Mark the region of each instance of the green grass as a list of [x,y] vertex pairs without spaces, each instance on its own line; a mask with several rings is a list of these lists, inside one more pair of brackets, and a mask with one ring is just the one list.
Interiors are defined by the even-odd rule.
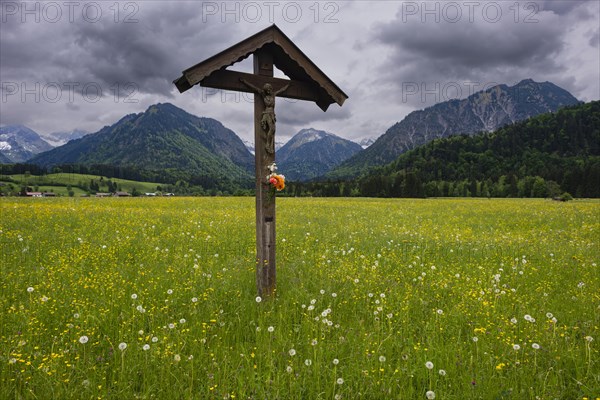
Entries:
[[2,198],[0,225],[0,399],[426,399],[426,391],[433,391],[437,399],[594,399],[600,397],[600,217],[600,202],[594,201],[438,199],[420,200],[342,199],[279,199],[277,222],[278,289],[276,299],[257,302],[254,281],[254,198],[29,199]]
[[[100,177],[96,175],[79,174],[69,173],[55,173],[41,176],[34,176],[32,175],[27,178],[24,174],[6,175],[15,181],[22,183],[26,183],[30,186],[36,185],[61,185],[66,186],[68,185],[89,184],[92,179],[98,184]],[[111,178],[110,180],[120,186],[123,191],[132,192],[134,187],[140,192],[155,192],[157,187],[161,185],[160,183],[144,182],[135,181],[116,178]],[[99,191],[106,191],[106,186],[101,186]],[[107,181],[109,178],[104,177],[104,181]]]

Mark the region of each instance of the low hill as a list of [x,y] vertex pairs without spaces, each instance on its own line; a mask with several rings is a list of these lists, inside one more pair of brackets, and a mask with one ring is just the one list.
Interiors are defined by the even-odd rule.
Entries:
[[[36,185],[41,186],[71,186],[89,189],[90,184],[93,182],[99,186],[98,191],[106,191],[106,182],[110,181],[116,185],[120,190],[132,193],[134,188],[140,192],[155,192],[159,186],[164,185],[160,183],[134,181],[125,179],[101,177],[96,175],[69,173],[54,173],[50,174],[37,176],[35,175],[26,176],[25,174],[16,174],[4,176],[15,182],[32,186]],[[0,180],[3,178],[0,175]]]

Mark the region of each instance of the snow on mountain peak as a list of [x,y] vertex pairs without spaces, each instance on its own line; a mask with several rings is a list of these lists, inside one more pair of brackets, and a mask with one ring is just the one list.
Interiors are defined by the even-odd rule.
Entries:
[[302,143],[307,143],[320,140],[328,136],[336,136],[328,132],[318,130],[311,128],[307,128],[309,129],[304,129],[299,132],[296,136],[298,140]]

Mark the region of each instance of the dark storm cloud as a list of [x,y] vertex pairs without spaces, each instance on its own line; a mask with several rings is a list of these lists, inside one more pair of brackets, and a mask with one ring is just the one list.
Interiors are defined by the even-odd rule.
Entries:
[[[532,7],[542,10],[546,10],[551,11],[559,15],[566,15],[574,9],[584,5],[584,3],[588,3],[597,0],[545,0],[543,1],[533,2],[534,6]],[[534,9],[530,7],[531,11]]]
[[[422,9],[407,14],[404,6],[400,8],[395,21],[374,29],[374,39],[391,50],[379,71],[381,82],[392,83],[402,94],[400,101],[422,106],[456,97],[462,97],[497,83],[515,84],[522,79],[563,71],[564,67],[556,57],[564,48],[564,37],[569,27],[558,22],[558,17],[553,13],[535,8],[535,15],[523,5],[518,14],[503,3],[502,9],[499,2],[489,2],[497,8],[475,9],[470,16],[466,7],[458,20],[458,13],[439,7],[437,13],[424,14]],[[428,92],[427,96],[417,95],[424,90]],[[565,5],[561,10],[565,12],[569,7]]]
[[[4,16],[1,45],[3,80],[23,80],[31,82],[76,82],[82,85],[93,83],[100,85],[105,91],[121,89],[126,85],[133,85],[138,92],[170,96],[173,89],[172,80],[178,77],[182,70],[200,61],[216,50],[231,43],[228,39],[236,31],[235,27],[203,22],[199,3],[189,2],[138,2],[135,9],[122,10],[118,18],[111,9],[116,3],[102,3],[101,16],[98,20],[83,17],[77,13],[71,22],[65,12],[62,19],[52,23],[42,17],[38,23],[30,17],[30,23],[23,23],[19,15]],[[124,21],[129,16],[129,22]]]
[[[216,118],[247,138],[253,135],[253,108],[229,94],[209,96],[210,89],[194,88],[179,96],[172,82],[185,69],[255,33],[275,22],[323,71],[351,97],[341,108],[333,104],[325,114],[313,104],[304,102],[290,103],[283,98],[278,104],[278,135],[288,135],[308,126],[351,137],[376,136],[415,109],[452,98],[463,97],[493,84],[514,84],[525,78],[556,83],[581,99],[598,99],[598,1],[516,1],[491,0],[469,1],[360,1],[312,2],[281,2],[137,1],[82,1],[68,2],[0,0],[0,98],[1,103],[0,125],[19,123],[43,132],[81,128],[92,131],[118,120],[125,114],[141,112],[157,102],[171,102],[197,115]],[[52,15],[22,15],[17,8],[52,7],[62,7],[62,17],[52,21]],[[99,99],[83,97],[82,89],[85,84],[100,86],[103,96]],[[58,101],[51,99],[53,84],[64,85],[63,97]],[[251,59],[233,68],[252,71]],[[262,17],[257,19],[249,12],[262,6]],[[302,17],[296,21],[291,13],[300,5]],[[100,5],[102,17],[94,20],[94,8]],[[273,15],[263,5],[277,3]],[[497,5],[503,9],[499,19],[494,20]],[[66,4],[75,5],[72,21]],[[67,85],[77,84],[74,99]],[[417,13],[401,12],[407,7],[417,7]],[[459,17],[455,12],[456,4],[463,9]],[[433,8],[435,15],[424,15]]]
[[600,46],[600,29],[598,29],[594,31],[590,31],[589,36],[590,37],[589,41],[589,45],[594,48],[599,48]]

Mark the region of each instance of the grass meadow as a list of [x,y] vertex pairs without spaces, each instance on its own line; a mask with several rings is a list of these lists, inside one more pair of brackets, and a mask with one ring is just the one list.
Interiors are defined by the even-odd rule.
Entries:
[[277,199],[277,297],[273,300],[257,299],[254,278],[254,198],[135,198],[121,199],[69,198],[39,199],[0,198],[0,399],[559,399],[599,399],[600,390],[600,202],[505,199]]

